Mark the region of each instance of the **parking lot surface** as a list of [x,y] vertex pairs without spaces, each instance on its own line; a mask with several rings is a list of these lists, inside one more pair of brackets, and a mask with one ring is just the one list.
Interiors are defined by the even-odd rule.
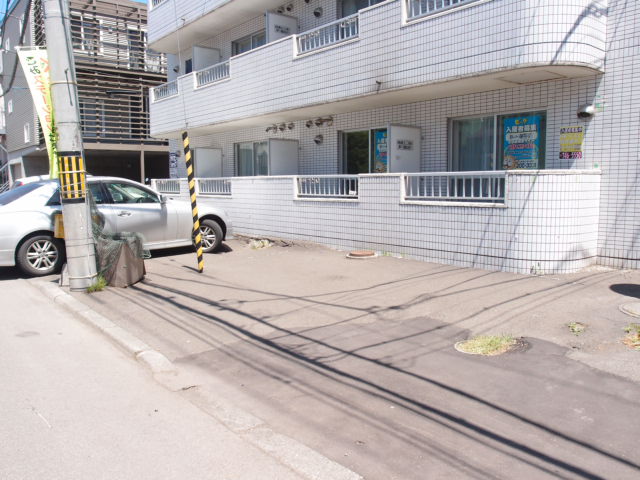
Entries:
[[[147,279],[131,288],[73,295],[164,354],[182,368],[198,376],[200,382],[269,423],[275,429],[298,440],[369,479],[478,478],[637,478],[640,473],[635,446],[640,426],[640,353],[622,345],[623,327],[633,320],[617,308],[640,297],[639,273],[595,268],[581,274],[547,277],[524,276],[383,257],[352,261],[339,252],[308,244],[278,243],[266,248],[254,248],[242,239],[229,241],[225,249],[205,258],[205,273],[197,274],[194,253],[188,250],[166,252],[147,261]],[[477,333],[505,333],[524,338],[529,347],[500,357],[480,357],[461,354],[453,348],[455,342]],[[586,324],[586,331],[577,336],[566,327],[575,320]]]

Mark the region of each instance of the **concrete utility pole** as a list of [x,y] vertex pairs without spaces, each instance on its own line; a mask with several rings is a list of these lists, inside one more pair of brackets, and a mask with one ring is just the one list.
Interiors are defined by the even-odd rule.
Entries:
[[77,88],[70,32],[68,0],[44,0],[45,28],[51,83],[51,92],[57,136],[57,150],[60,160],[60,194],[63,212],[69,281],[71,290],[86,290],[95,280],[97,273],[94,242],[91,227],[91,218],[86,195],[85,169],[79,115]]

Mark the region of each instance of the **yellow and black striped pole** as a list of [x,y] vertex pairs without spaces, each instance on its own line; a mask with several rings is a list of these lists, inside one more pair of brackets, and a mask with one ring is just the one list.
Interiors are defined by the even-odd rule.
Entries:
[[59,152],[58,157],[59,167],[60,195],[62,203],[81,203],[85,202],[86,194],[86,175],[83,158],[81,152]]
[[189,141],[188,134],[185,130],[182,135],[185,160],[187,173],[193,220],[193,232],[195,240],[199,272],[202,273],[204,268],[202,242],[196,198],[195,182],[193,164]]

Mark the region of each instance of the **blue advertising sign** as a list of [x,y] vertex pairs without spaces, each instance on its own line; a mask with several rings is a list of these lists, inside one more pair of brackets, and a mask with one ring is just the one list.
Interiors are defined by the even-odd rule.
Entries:
[[387,129],[374,130],[374,158],[373,173],[386,173],[388,170],[388,154]]
[[540,162],[540,149],[542,118],[542,115],[527,115],[529,116],[507,117],[503,119],[503,169],[535,169],[539,168]]

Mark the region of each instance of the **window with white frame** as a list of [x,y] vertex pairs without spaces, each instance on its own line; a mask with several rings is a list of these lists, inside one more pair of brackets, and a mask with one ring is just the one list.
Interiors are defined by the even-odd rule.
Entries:
[[383,2],[385,0],[341,0],[340,5],[342,17],[344,17],[355,14],[360,10],[379,3]]
[[232,42],[232,55],[238,55],[259,47],[266,44],[266,33],[264,29],[258,32],[248,36],[242,38]]
[[31,140],[31,127],[29,123],[25,123],[24,126],[23,130],[24,136],[24,141],[25,143],[29,143]]
[[235,151],[237,166],[236,164],[238,176],[264,176],[269,175],[269,152],[268,141],[261,141],[259,142],[244,142],[235,144]]
[[535,111],[522,113],[480,116],[451,119],[449,127],[450,149],[450,167],[452,171],[478,171],[512,169],[544,169],[546,149],[546,111]]

